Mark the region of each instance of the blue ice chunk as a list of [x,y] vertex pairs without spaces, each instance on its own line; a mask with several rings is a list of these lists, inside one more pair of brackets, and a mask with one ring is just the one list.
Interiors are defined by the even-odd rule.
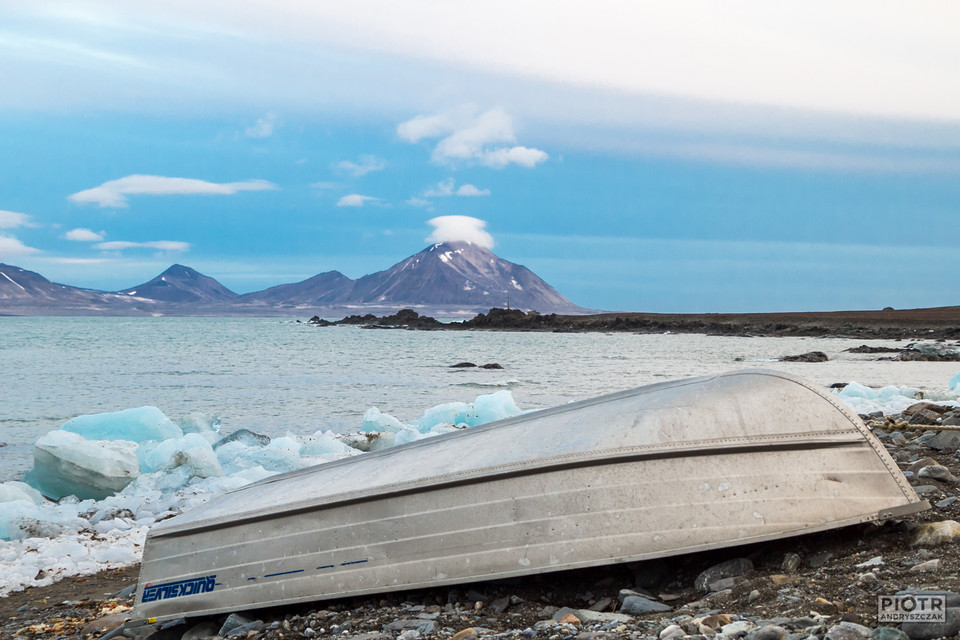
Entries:
[[179,467],[186,467],[190,469],[192,477],[198,477],[203,478],[224,476],[224,472],[211,445],[203,435],[198,433],[190,433],[180,438],[168,439],[154,446],[141,446],[137,453],[141,472],[148,473],[161,470],[169,470]]
[[0,540],[8,540],[21,539],[25,537],[24,531],[26,523],[35,522],[43,515],[40,508],[32,502],[24,500],[14,500],[0,503]]
[[472,403],[455,402],[439,405],[426,410],[423,416],[412,424],[419,430],[424,433],[429,431],[442,424],[475,426],[514,416],[520,415],[521,411],[516,404],[510,391],[504,390],[490,394],[478,396]]
[[100,441],[88,440],[75,433],[57,430],[43,436],[34,444],[34,466],[32,472],[40,491],[46,496],[57,500],[70,495],[83,499],[103,499],[121,490],[140,475],[139,466],[136,454],[136,444],[128,441]]
[[111,413],[104,413],[80,416],[65,423],[60,427],[61,430],[78,434],[89,440],[124,440],[139,443],[150,441],[160,441],[172,438],[178,438],[184,435],[182,430],[168,418],[156,407],[147,406]]
[[959,372],[951,378],[949,382],[949,387],[958,393],[960,393],[960,372]]
[[42,494],[34,488],[25,483],[17,481],[8,481],[10,482],[0,483],[0,503],[11,502],[19,500],[30,502],[34,504],[42,504],[44,501]]
[[268,471],[276,473],[289,471],[305,467],[310,463],[300,457],[300,445],[291,437],[274,438],[267,446],[249,446],[239,441],[233,441],[216,447],[216,456],[226,473],[231,475],[239,471],[254,468],[259,466]]
[[406,428],[406,426],[396,418],[388,414],[383,413],[374,406],[366,411],[362,425],[360,429],[360,433],[396,433]]
[[300,451],[303,456],[319,456],[331,458],[331,459],[355,455],[360,452],[334,437],[332,433],[319,431],[311,435],[302,437]]

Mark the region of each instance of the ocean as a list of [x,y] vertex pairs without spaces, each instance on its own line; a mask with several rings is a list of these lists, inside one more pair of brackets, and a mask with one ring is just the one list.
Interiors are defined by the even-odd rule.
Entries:
[[[176,422],[219,421],[223,433],[245,428],[272,436],[313,433],[319,429],[341,432],[359,428],[365,410],[374,406],[405,421],[419,417],[428,407],[447,402],[473,400],[478,394],[507,388],[522,409],[538,409],[658,381],[710,374],[745,367],[766,367],[788,371],[825,385],[854,381],[868,386],[905,385],[928,391],[943,389],[960,367],[957,363],[877,362],[877,356],[844,353],[845,349],[863,344],[903,347],[906,343],[825,338],[744,338],[679,334],[643,335],[612,333],[429,332],[313,326],[279,319],[189,318],[0,318],[0,361],[5,376],[0,402],[1,481],[13,479],[30,468],[33,441],[75,416],[154,405]],[[829,363],[784,363],[776,358],[817,350],[829,354]],[[455,369],[450,366],[465,361],[480,365],[497,362],[504,369]]]
[[[225,477],[192,477],[184,471],[145,473],[121,495],[100,501],[16,502],[0,488],[0,539],[0,579],[0,593],[138,560],[139,547],[151,523],[271,472],[322,461],[333,440],[311,434],[357,432],[371,407],[409,424],[437,405],[454,402],[469,403],[490,393],[507,391],[521,411],[539,409],[659,381],[710,374],[740,368],[765,367],[791,372],[823,385],[854,382],[873,388],[889,387],[881,394],[854,384],[846,400],[859,412],[903,408],[920,397],[951,402],[958,396],[948,385],[960,368],[955,362],[893,362],[844,351],[859,345],[907,346],[897,342],[823,338],[746,338],[675,334],[458,332],[363,329],[358,327],[318,327],[281,319],[167,318],[0,318],[0,361],[4,375],[0,404],[0,482],[16,481],[32,467],[34,441],[74,417],[151,405],[158,408],[185,431],[203,432],[209,441],[243,428],[275,438],[270,467],[252,449],[237,457],[251,464],[231,467],[224,461]],[[823,350],[831,360],[821,363],[779,363],[778,357]],[[499,369],[451,367],[460,362],[501,365]]]

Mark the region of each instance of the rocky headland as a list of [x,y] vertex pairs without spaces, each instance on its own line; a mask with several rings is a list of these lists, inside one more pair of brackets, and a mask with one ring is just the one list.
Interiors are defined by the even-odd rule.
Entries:
[[513,309],[494,308],[463,322],[442,322],[408,308],[387,316],[353,315],[334,322],[315,317],[307,321],[319,326],[358,325],[369,328],[395,328],[418,330],[467,330],[579,332],[684,333],[731,336],[793,336],[904,340],[960,340],[960,307],[944,307],[933,309],[792,313],[729,314],[687,314],[607,313],[588,315],[541,314]]

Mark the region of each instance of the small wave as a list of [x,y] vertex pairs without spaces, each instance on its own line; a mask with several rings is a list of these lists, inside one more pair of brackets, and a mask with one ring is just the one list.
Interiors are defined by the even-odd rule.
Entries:
[[523,383],[523,381],[516,379],[511,379],[507,380],[503,380],[482,382],[475,381],[467,382],[454,383],[450,386],[470,388],[512,388]]

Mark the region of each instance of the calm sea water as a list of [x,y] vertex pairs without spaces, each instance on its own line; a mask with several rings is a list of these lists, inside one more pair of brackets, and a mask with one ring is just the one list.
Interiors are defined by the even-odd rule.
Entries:
[[[267,434],[311,433],[321,428],[345,432],[360,426],[364,412],[372,405],[403,420],[415,419],[431,406],[450,401],[472,401],[477,395],[508,388],[522,409],[542,408],[661,380],[688,377],[756,365],[790,371],[822,384],[855,380],[870,386],[907,385],[925,389],[942,389],[958,368],[956,363],[871,362],[871,357],[842,353],[863,340],[797,338],[733,338],[684,335],[581,334],[470,332],[420,332],[339,327],[321,328],[275,319],[143,318],[0,318],[0,369],[4,373],[0,401],[0,444],[0,481],[16,478],[31,466],[31,445],[38,437],[78,415],[155,405],[176,421],[220,419],[224,433],[244,427]],[[831,362],[812,364],[775,362],[776,357],[814,350],[828,352]],[[503,370],[451,369],[450,365],[463,361],[502,364]]]

